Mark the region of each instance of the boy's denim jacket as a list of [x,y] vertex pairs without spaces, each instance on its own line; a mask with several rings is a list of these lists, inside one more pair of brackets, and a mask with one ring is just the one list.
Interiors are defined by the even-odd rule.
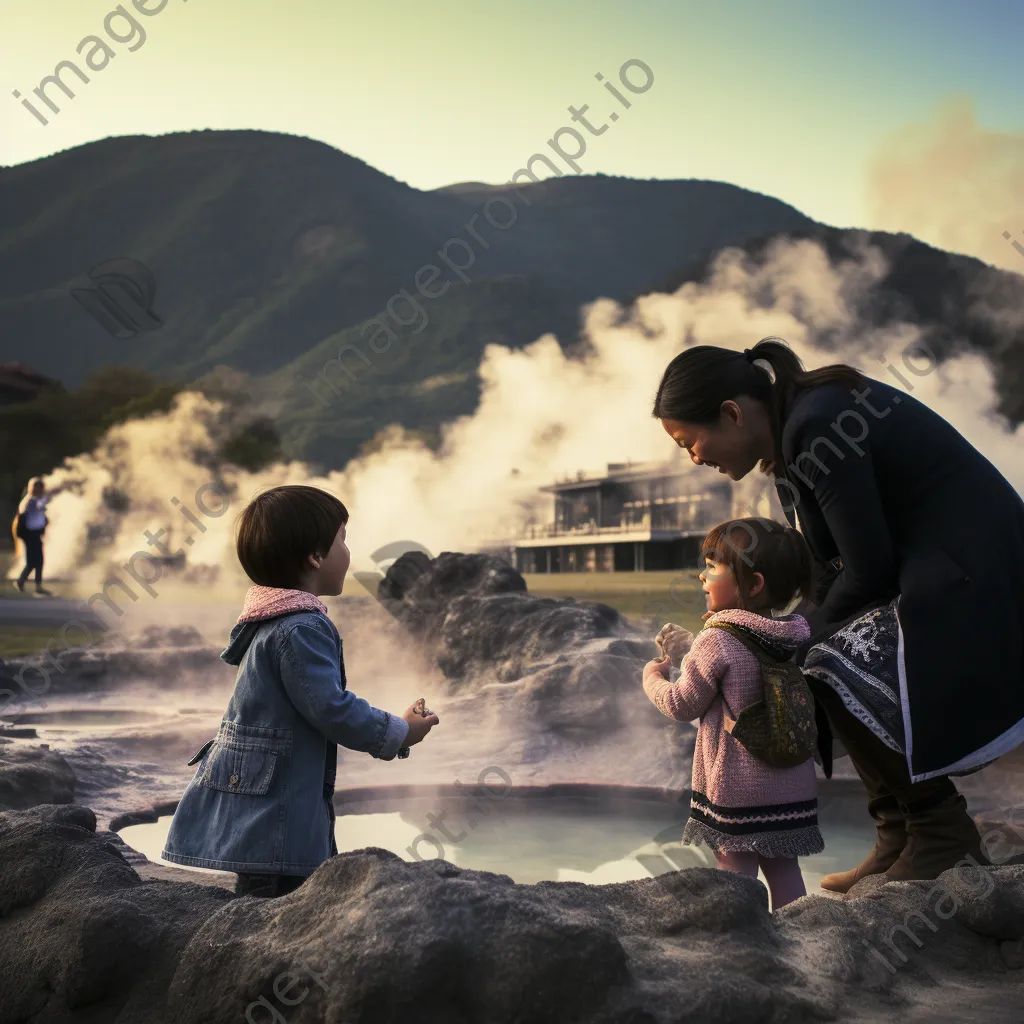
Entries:
[[341,639],[330,618],[316,610],[299,610],[258,621],[241,621],[232,628],[228,646],[220,657],[230,664],[240,665],[233,694],[217,735],[187,763],[199,765],[174,814],[162,858],[181,864],[236,872],[308,875],[335,853],[333,800],[338,744],[387,761],[395,758],[409,730],[403,718],[377,709],[346,689]]

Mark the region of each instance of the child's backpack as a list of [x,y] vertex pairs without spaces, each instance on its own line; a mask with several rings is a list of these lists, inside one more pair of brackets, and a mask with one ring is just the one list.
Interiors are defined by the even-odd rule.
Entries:
[[746,630],[731,623],[717,622],[708,625],[724,630],[744,644],[759,661],[764,687],[764,699],[742,710],[737,719],[722,696],[727,715],[725,729],[756,758],[775,768],[794,767],[813,757],[817,746],[817,733],[813,698],[801,668],[791,660],[778,660]]

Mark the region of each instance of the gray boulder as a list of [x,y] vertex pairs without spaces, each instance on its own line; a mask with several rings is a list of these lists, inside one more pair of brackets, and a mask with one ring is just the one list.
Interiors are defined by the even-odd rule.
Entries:
[[0,748],[0,810],[26,809],[38,804],[59,804],[68,803],[74,798],[75,780],[74,773],[62,756],[46,747],[26,747],[11,745]]
[[[535,739],[550,739],[574,749],[599,748],[616,738],[650,735],[659,748],[668,745],[674,768],[688,771],[695,732],[690,726],[668,722],[639,690],[643,665],[658,654],[653,638],[646,637],[610,606],[566,598],[546,598],[529,594],[522,574],[494,555],[445,552],[433,559],[415,550],[397,559],[378,586],[377,597],[383,607],[416,638],[449,683],[448,693],[464,701],[459,710],[485,714],[494,701],[491,684],[500,683],[505,706]],[[485,698],[476,704],[469,702],[486,690]]]
[[[440,670],[455,683],[454,690],[473,683],[472,676],[482,668],[490,669],[491,677],[504,682],[513,680],[580,649],[595,647],[591,642],[598,639],[629,638],[641,645],[644,640],[615,609],[600,603],[579,602],[568,598],[546,598],[528,594],[524,578],[514,568],[492,555],[445,552],[433,559],[415,550],[397,558],[377,588],[377,601],[430,650]],[[657,654],[652,638],[648,638],[649,658]]]
[[763,1022],[964,1020],[981,1006],[988,1022],[1019,1021],[1024,993],[1019,951],[1024,935],[1024,867],[952,870],[935,882],[887,883],[865,898],[806,897],[771,916],[764,887],[746,876],[695,868],[646,880],[599,886],[553,882],[520,886],[504,875],[461,869],[442,861],[410,863],[376,847],[331,858],[296,892],[277,900],[239,898],[213,885],[144,880],[95,828],[89,809],[44,807],[0,814],[0,1023],[30,1020],[125,1024],[205,1024],[333,1022],[344,1024],[678,1024],[683,1021]]
[[115,846],[95,834],[95,819],[89,808],[41,806],[28,811],[0,813],[0,956],[5,968],[0,974],[0,1023],[5,1024],[33,1020],[56,1022],[154,1022],[167,1020],[164,1003],[178,957],[202,923],[232,895],[221,889],[192,884],[143,883]]

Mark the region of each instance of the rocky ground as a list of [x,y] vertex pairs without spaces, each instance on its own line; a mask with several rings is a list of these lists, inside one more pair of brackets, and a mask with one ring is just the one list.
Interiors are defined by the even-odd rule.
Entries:
[[407,863],[386,850],[368,849],[330,859],[297,892],[276,901],[237,897],[222,887],[139,873],[85,806],[49,804],[0,814],[0,1021],[216,1024],[242,1020],[386,1024],[541,1024],[666,1024],[687,1021],[1019,1021],[1024,1003],[1024,866],[948,871],[935,882],[878,884],[844,900],[811,895],[771,915],[762,884],[730,873],[695,868],[647,880],[602,886],[549,882],[519,886],[506,876],[466,870],[445,863]]
[[[1024,1020],[1024,865],[1024,816],[1005,809],[1024,796],[1022,759],[1010,757],[960,783],[984,816],[991,867],[961,865],[932,882],[891,883],[867,878],[845,899],[813,893],[772,915],[759,881],[699,867],[638,881],[596,886],[570,882],[513,883],[507,876],[458,868],[443,861],[408,862],[376,847],[331,858],[295,893],[274,901],[234,897],[231,876],[200,876],[147,863],[105,827],[118,806],[122,812],[181,783],[153,768],[153,786],[129,785],[114,769],[143,773],[139,750],[150,749],[165,722],[150,728],[130,723],[104,746],[94,737],[63,755],[30,737],[0,740],[0,1023],[216,1024],[229,1021],[358,1024],[533,1024],[674,1024],[709,1020],[766,1024],[810,1021],[1005,1022]],[[537,780],[601,770],[615,782],[673,785],[685,769],[686,729],[665,746],[661,775],[632,778],[652,757],[625,756],[631,739],[656,736],[638,700],[630,645],[644,643],[606,611],[556,610],[575,632],[566,646],[533,598],[506,587],[485,563],[446,565],[464,593],[519,611],[516,642],[534,645],[530,661],[507,657],[500,635],[466,652],[453,640],[473,617],[486,622],[489,611],[470,602],[430,605],[430,588],[413,572],[393,600],[422,587],[401,624],[450,654],[435,681],[449,703],[444,722],[472,734],[457,754],[468,770],[499,730],[521,773],[537,767]],[[204,672],[199,643],[173,645],[155,638],[152,648],[135,648],[133,672],[163,670],[158,689],[174,690],[174,671]],[[422,745],[405,764],[450,783],[453,769]],[[206,722],[167,742],[175,757],[203,733]],[[124,664],[108,651],[94,654],[116,676]],[[574,729],[573,702],[580,702],[591,729]],[[357,774],[353,760],[345,780],[380,781],[374,773]],[[488,680],[480,669],[490,660],[504,667]],[[106,808],[100,822],[88,804],[98,801]]]

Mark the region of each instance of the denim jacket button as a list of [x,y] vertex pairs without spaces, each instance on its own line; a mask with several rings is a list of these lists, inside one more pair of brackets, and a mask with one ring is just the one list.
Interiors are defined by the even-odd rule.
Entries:
[[239,781],[239,777],[236,773],[230,776],[229,783],[232,785],[237,785]]

